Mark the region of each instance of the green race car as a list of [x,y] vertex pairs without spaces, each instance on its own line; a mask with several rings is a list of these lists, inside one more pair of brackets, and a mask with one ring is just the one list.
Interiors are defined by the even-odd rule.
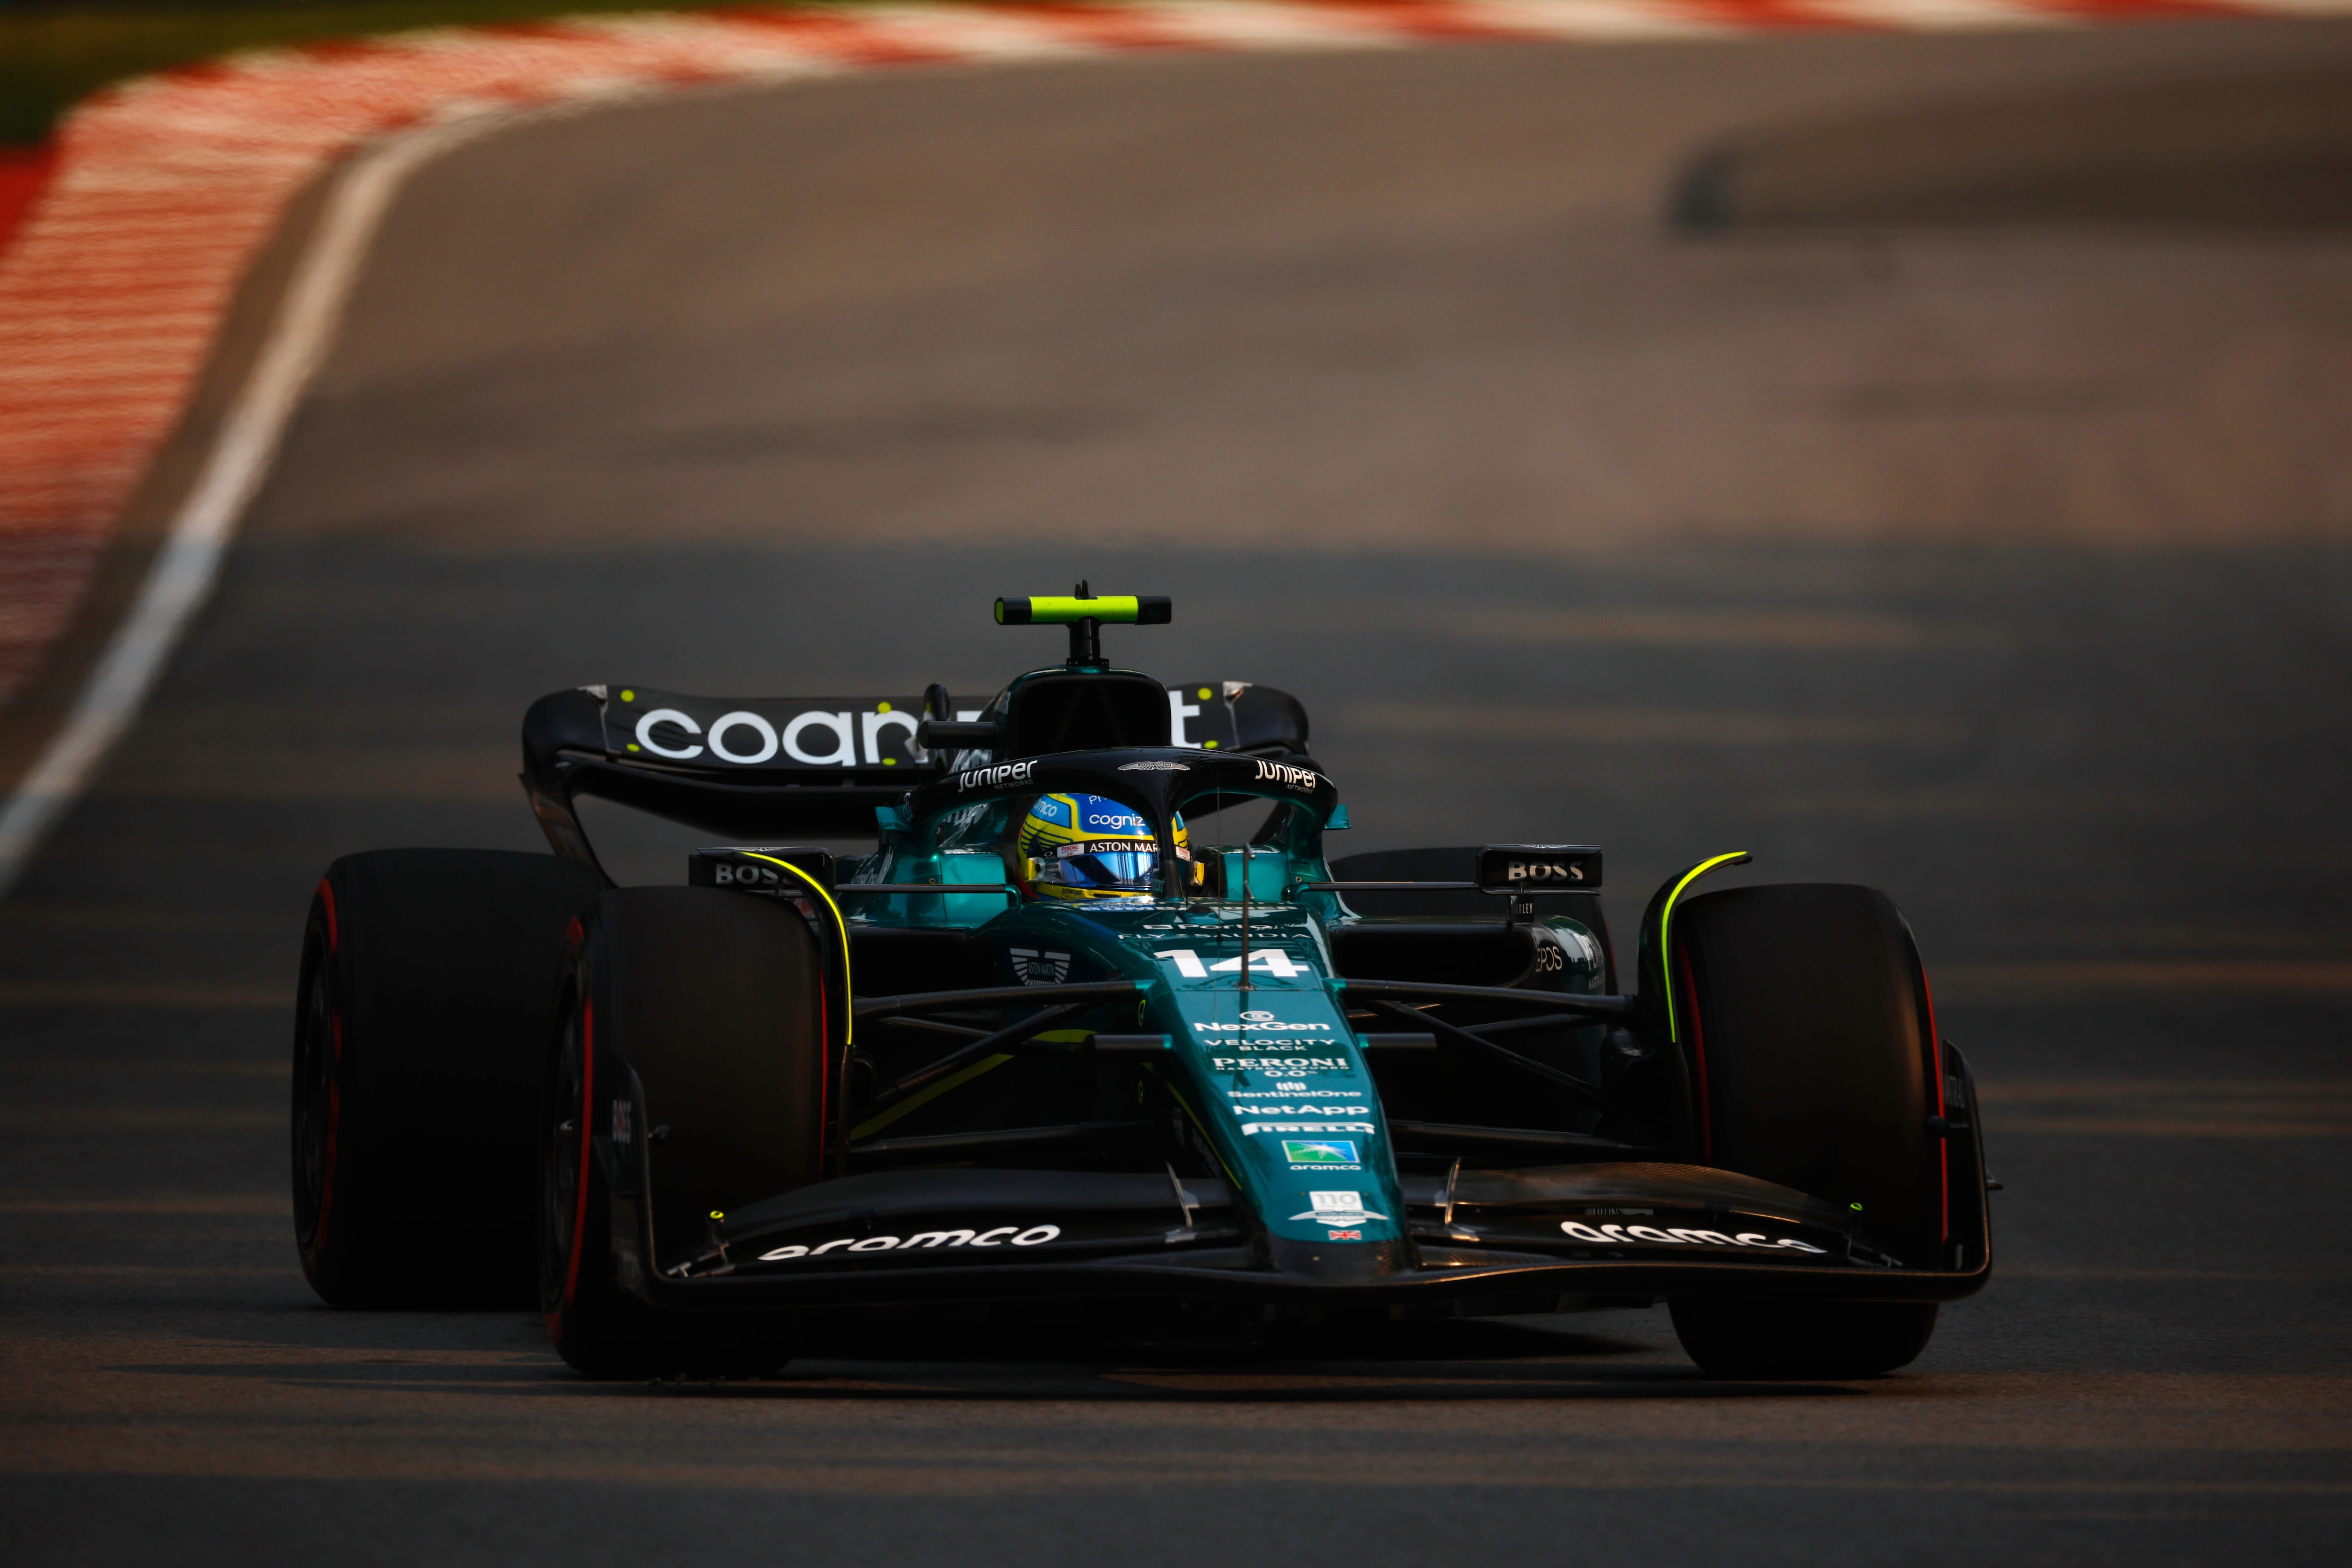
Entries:
[[[1901,914],[1875,889],[1812,884],[1696,891],[1699,878],[1745,855],[1701,858],[1649,899],[1622,992],[1591,846],[1496,845],[1328,857],[1348,815],[1294,698],[1241,681],[1161,682],[1104,659],[1102,626],[1166,623],[1167,600],[1087,595],[997,601],[1000,624],[1066,626],[1069,655],[968,709],[937,685],[919,703],[854,698],[717,700],[613,683],[544,697],[525,717],[523,784],[555,854],[392,849],[340,859],[318,887],[304,947],[292,1115],[297,1237],[313,1288],[336,1304],[488,1303],[536,1295],[557,1350],[587,1374],[761,1373],[872,1313],[1078,1319],[1246,1337],[1269,1322],[1555,1311],[1667,1302],[1685,1349],[1718,1375],[1872,1375],[1914,1359],[1944,1302],[1979,1289],[1990,1270],[1986,1183],[1968,1066],[1937,1033],[1924,970]],[[689,856],[683,886],[614,887],[580,824],[583,795],[642,809],[732,841]]]

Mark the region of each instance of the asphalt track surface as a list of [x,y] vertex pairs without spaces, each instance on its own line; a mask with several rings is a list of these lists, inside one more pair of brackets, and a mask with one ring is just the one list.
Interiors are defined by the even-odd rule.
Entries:
[[[1658,221],[1676,171],[1706,148],[1839,114],[2346,57],[2352,30],[2240,25],[2027,37],[1819,37],[1617,50],[1523,47],[948,71],[685,100],[518,129],[427,170],[406,196],[211,605],[140,726],[0,911],[0,1552],[10,1562],[673,1562],[704,1551],[788,1561],[1479,1563],[2340,1562],[2352,1531],[2347,1343],[2352,691],[2352,243],[2341,230],[2194,226],[1670,232]],[[1621,928],[1657,878],[1707,851],[1752,849],[1754,879],[1870,881],[1905,906],[1988,1096],[1998,1268],[1908,1372],[1852,1385],[1717,1384],[1687,1365],[1658,1310],[1297,1339],[1224,1361],[968,1329],[883,1331],[819,1348],[775,1384],[604,1386],[570,1378],[524,1315],[345,1314],[315,1304],[295,1268],[284,1188],[288,1006],[308,889],[334,854],[396,843],[537,847],[512,776],[514,722],[535,694],[593,679],[721,692],[986,690],[1052,640],[987,625],[985,601],[1079,576],[1177,598],[1177,624],[1119,637],[1120,656],[1169,675],[1262,679],[1304,696],[1367,847],[1523,837],[1605,843]],[[682,835],[614,829],[630,877],[671,881]]]

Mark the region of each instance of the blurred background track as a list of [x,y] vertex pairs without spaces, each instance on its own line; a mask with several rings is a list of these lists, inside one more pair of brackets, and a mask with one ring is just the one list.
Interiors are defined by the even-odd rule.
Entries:
[[[2336,209],[2334,101],[2352,26],[2230,22],[2032,36],[1801,37],[1661,48],[1502,47],[915,72],[777,91],[723,91],[510,131],[425,170],[402,200],[211,605],[141,725],[0,910],[0,1053],[14,1084],[0,1156],[0,1287],[11,1315],[0,1439],[0,1547],[24,1563],[348,1551],[457,1562],[655,1559],[683,1548],[1043,1563],[1234,1555],[1486,1564],[1647,1552],[1670,1562],[2339,1560],[2352,1514],[2342,1227],[2352,1115],[2352,832],[2341,809],[2352,739],[2352,234]],[[1177,622],[1114,650],[1147,670],[1265,680],[1300,694],[1357,822],[1348,849],[1527,837],[1604,843],[1621,931],[1657,878],[1710,850],[1754,850],[1750,879],[1875,882],[1909,911],[1937,981],[1940,1019],[1985,1079],[2001,1258],[1991,1291],[1953,1310],[1920,1366],[1880,1384],[1709,1385],[1675,1351],[1661,1311],[1302,1337],[1261,1358],[1211,1367],[1001,1329],[895,1331],[824,1347],[780,1385],[645,1390],[569,1380],[524,1316],[339,1315],[310,1302],[286,1234],[282,1069],[303,901],[334,854],[400,842],[536,847],[512,774],[520,709],[543,690],[601,679],[722,691],[987,689],[1053,640],[986,624],[985,600],[1076,578],[1176,596]],[[2075,113],[2113,127],[2204,118],[2212,133],[2105,205],[2050,192],[2116,189],[2142,134],[2063,130]],[[628,875],[673,881],[684,833],[614,826]],[[2243,200],[2217,166],[2288,171]]]

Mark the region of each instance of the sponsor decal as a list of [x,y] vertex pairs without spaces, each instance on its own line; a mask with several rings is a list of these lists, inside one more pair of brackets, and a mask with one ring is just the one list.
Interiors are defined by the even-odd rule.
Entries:
[[1211,1058],[1213,1071],[1276,1072],[1291,1075],[1351,1071],[1353,1066],[1345,1058],[1313,1058],[1291,1056],[1287,1057],[1263,1058],[1219,1057]]
[[1193,1025],[1195,1031],[1203,1034],[1256,1032],[1260,1033],[1310,1032],[1331,1033],[1332,1026],[1327,1023],[1304,1023],[1278,1022],[1271,1011],[1251,1011],[1241,1014],[1241,1021],[1236,1023],[1204,1022]]
[[1039,798],[1032,806],[1030,815],[1046,823],[1066,827],[1072,826],[1072,814],[1070,806],[1064,799],[1052,795],[1046,795]]
[[1305,1132],[1319,1133],[1344,1132],[1374,1133],[1378,1130],[1372,1123],[1361,1121],[1265,1121],[1244,1123],[1241,1130],[1244,1135],[1264,1133]]
[[1333,1229],[1327,1232],[1327,1239],[1330,1241],[1360,1241],[1364,1238],[1360,1229]]
[[1036,765],[1034,759],[964,771],[957,775],[960,793],[975,789],[993,787],[1010,783],[1024,782],[1032,776]]
[[1573,1220],[1560,1222],[1563,1232],[1577,1239],[1601,1246],[1655,1245],[1675,1246],[1695,1245],[1733,1246],[1773,1249],[1787,1249],[1822,1256],[1827,1250],[1792,1237],[1774,1238],[1752,1232],[1731,1235],[1714,1230],[1676,1227],[1668,1230],[1648,1226],[1607,1224],[1597,1227]]
[[[1168,689],[1171,715],[1171,743],[1175,746],[1192,749],[1203,749],[1201,743],[1189,739],[1186,721],[1198,716],[1201,710],[1198,705],[1185,702],[1185,689]],[[1161,767],[1183,768],[1184,764],[1153,763],[1128,764],[1131,768]],[[1210,697],[1209,688],[1198,688],[1200,700],[1206,701]],[[1207,747],[1213,748],[1216,742],[1207,742]]]
[[1011,966],[1015,977],[1024,984],[1054,984],[1062,983],[1066,979],[1072,962],[1072,955],[1066,952],[1045,952],[1013,947],[1009,952]]
[[[711,753],[724,761],[745,765],[756,765],[773,758],[781,744],[776,730],[761,715],[748,711],[735,711],[722,716],[709,726],[707,738]],[[748,731],[755,739],[740,748],[729,745],[727,736],[736,731]],[[846,751],[848,762],[855,762],[854,747],[845,746],[835,748],[835,756]],[[793,722],[803,724],[816,721],[820,715],[803,715]]]
[[[1229,1100],[1243,1100],[1283,1098],[1293,1094],[1318,1093],[1327,1098],[1359,1100],[1365,1098],[1364,1092],[1332,1089],[1315,1090],[1305,1081],[1291,1083],[1276,1083],[1271,1089],[1253,1090],[1226,1090]],[[1350,1107],[1349,1112],[1360,1111],[1360,1108]]]
[[1048,1224],[1023,1228],[1008,1225],[977,1233],[968,1229],[940,1230],[917,1233],[903,1239],[894,1236],[877,1236],[863,1238],[843,1237],[813,1247],[796,1245],[779,1247],[760,1255],[759,1261],[776,1262],[823,1255],[839,1249],[860,1253],[890,1250],[928,1250],[941,1247],[1013,1246],[1033,1247],[1050,1242],[1062,1234],[1059,1226]]
[[625,1144],[633,1142],[633,1108],[631,1100],[616,1100],[612,1102],[612,1119],[611,1140],[617,1144]]
[[[858,763],[857,717],[849,711],[805,711],[793,718],[780,733],[766,716],[749,710],[730,711],[712,721],[707,731],[687,713],[671,707],[643,713],[635,729],[635,749],[669,760],[687,761],[703,755],[706,742],[709,755],[726,763],[749,766],[769,763],[781,751],[793,762],[805,765],[850,767]],[[868,763],[880,762],[880,730],[896,725],[913,734],[913,718],[885,709],[863,714],[862,721]],[[656,739],[656,731],[666,726],[701,742],[669,747]],[[820,753],[803,745],[803,736],[814,728],[827,731],[828,748]]]
[[854,767],[862,760],[867,765],[893,766],[924,759],[913,747],[918,717],[884,700],[864,710],[799,709],[795,703],[769,703],[703,718],[677,706],[663,706],[654,692],[642,694],[654,706],[638,710],[639,693],[625,689],[618,694],[621,710],[608,710],[607,722],[625,725],[624,754],[751,767]]
[[720,862],[712,866],[714,886],[799,890],[803,885],[802,881],[772,867]]
[[[1360,1165],[1358,1145],[1352,1141],[1338,1140],[1334,1141],[1286,1141],[1283,1145],[1286,1159],[1297,1165]],[[1372,1129],[1366,1127],[1360,1130],[1369,1132]]]
[[1597,847],[1549,845],[1488,845],[1479,851],[1475,875],[1479,885],[1489,892],[1540,892],[1598,889],[1601,884],[1601,854]]
[[[1058,846],[1055,849],[1056,858],[1072,858],[1089,854],[1109,854],[1148,852],[1154,847],[1151,841],[1134,838],[1085,841]],[[1189,858],[1181,849],[1180,856]]]
[[[803,712],[790,721],[780,737],[783,751],[795,761],[813,765],[855,765],[856,755],[850,713],[817,711]],[[806,748],[802,742],[803,734],[819,727],[827,731],[832,742],[829,750],[821,754]],[[732,714],[712,725],[713,749],[718,750],[716,735]]]
[[1387,1215],[1364,1208],[1362,1193],[1352,1191],[1339,1192],[1315,1191],[1309,1193],[1310,1211],[1291,1216],[1294,1221],[1311,1219],[1326,1225],[1356,1225],[1370,1219],[1387,1219]]
[[1150,772],[1171,772],[1189,771],[1189,765],[1171,761],[1141,761],[1120,765],[1118,771]]
[[1320,782],[1318,774],[1313,770],[1260,760],[1255,763],[1255,776],[1258,781],[1270,781],[1289,788],[1307,793],[1313,792]]
[[1297,1103],[1245,1107],[1241,1109],[1248,1115],[1271,1117],[1361,1116],[1366,1115],[1366,1108],[1360,1105]]
[[699,723],[681,710],[674,709],[657,709],[640,716],[635,733],[638,747],[656,755],[673,760],[689,760],[701,754],[703,748],[699,742],[675,748],[662,744],[654,738],[656,728],[663,725],[673,726],[689,735],[699,735],[702,731]]

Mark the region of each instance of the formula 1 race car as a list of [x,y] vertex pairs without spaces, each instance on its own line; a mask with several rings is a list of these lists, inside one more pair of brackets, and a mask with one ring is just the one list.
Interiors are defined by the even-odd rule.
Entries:
[[[535,1294],[562,1359],[588,1375],[764,1374],[851,1319],[1006,1316],[1245,1338],[1270,1323],[1538,1312],[1666,1303],[1687,1352],[1717,1376],[1864,1376],[1914,1360],[1944,1302],[1979,1289],[1990,1271],[1987,1185],[1969,1066],[1939,1035],[1910,930],[1885,894],[1841,884],[1693,889],[1743,853],[1700,858],[1648,900],[1623,994],[1591,846],[1498,845],[1325,857],[1348,816],[1291,696],[1243,681],[1163,682],[1107,663],[1101,627],[1168,622],[1167,599],[1075,596],[997,600],[999,624],[1066,626],[1069,656],[967,709],[938,685],[919,703],[854,698],[717,700],[614,683],[546,696],[524,718],[522,783],[555,854],[387,849],[339,859],[316,889],[302,955],[292,1123],[296,1228],[307,1278],[332,1304],[496,1304]],[[575,806],[588,795],[732,840],[689,855],[683,885],[618,888],[601,868]]]

